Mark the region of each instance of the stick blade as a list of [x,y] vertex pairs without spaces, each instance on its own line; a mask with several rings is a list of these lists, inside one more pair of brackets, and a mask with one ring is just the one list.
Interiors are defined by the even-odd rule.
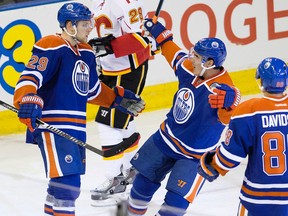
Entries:
[[138,142],[141,136],[140,135],[138,132],[135,132],[128,138],[119,143],[114,147],[110,149],[104,151],[103,153],[103,157],[110,157],[118,154],[124,151],[135,144],[137,142]]

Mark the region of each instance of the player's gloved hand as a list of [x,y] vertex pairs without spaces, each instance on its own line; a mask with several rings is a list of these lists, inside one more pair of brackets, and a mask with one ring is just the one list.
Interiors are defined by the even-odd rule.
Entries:
[[203,154],[201,158],[197,169],[198,169],[198,173],[210,182],[211,182],[218,178],[219,174],[210,164],[212,161],[214,154],[215,156],[216,151],[214,150],[215,151],[210,151]]
[[116,94],[116,97],[111,107],[112,108],[116,108],[125,113],[127,113],[133,116],[138,116],[138,114],[142,112],[142,111],[145,107],[145,103],[140,97],[129,90],[125,90],[124,88],[120,86],[117,86],[113,88],[113,89]]
[[109,54],[113,54],[114,52],[111,45],[111,41],[116,38],[111,34],[108,35],[104,37],[100,38],[98,38],[96,37],[89,40],[88,43],[93,49],[95,51],[96,57],[100,57],[105,56]]
[[[162,45],[166,42],[170,40],[173,40],[173,33],[169,30],[166,29],[160,22],[156,22],[155,25],[152,21],[152,19],[148,19],[148,18],[144,20],[143,26],[142,28],[144,32],[148,31],[155,39],[157,43],[157,46],[161,46]],[[143,35],[147,35],[146,33]]]
[[228,86],[229,85],[223,84],[214,83],[210,86],[214,94],[210,94],[208,97],[211,108],[224,108],[228,110],[231,110],[235,108],[239,103],[241,98],[240,93],[240,92],[237,88]]
[[149,36],[146,36],[146,37],[149,41],[151,48],[151,54],[152,56],[157,54],[160,53],[161,53],[161,47],[157,46],[157,42],[156,41],[153,37]]
[[42,114],[42,109],[44,105],[42,98],[35,94],[30,93],[22,97],[21,101],[20,102],[20,107],[18,113],[19,120],[24,124],[27,125],[28,129],[32,132],[34,131],[37,126],[36,121],[37,118],[41,118]]

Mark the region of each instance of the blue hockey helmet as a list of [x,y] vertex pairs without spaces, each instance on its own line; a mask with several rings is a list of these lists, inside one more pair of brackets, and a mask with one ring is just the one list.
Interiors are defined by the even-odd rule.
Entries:
[[256,71],[256,79],[260,79],[261,81],[261,85],[264,90],[270,93],[281,93],[285,91],[288,82],[287,67],[286,63],[282,60],[277,58],[271,57],[267,58],[265,58],[259,65]]
[[211,59],[215,61],[214,62],[215,67],[219,67],[222,66],[224,61],[225,61],[227,53],[225,45],[220,39],[216,38],[203,38],[197,42],[193,48],[202,58],[202,63],[205,63],[206,61]]
[[62,6],[59,10],[58,13],[58,17],[57,17],[60,27],[63,28],[65,27],[67,21],[71,21],[73,25],[77,25],[75,24],[79,21],[82,21],[89,20],[93,19],[93,14],[89,9],[88,7],[80,3],[74,2],[70,3],[67,3]]

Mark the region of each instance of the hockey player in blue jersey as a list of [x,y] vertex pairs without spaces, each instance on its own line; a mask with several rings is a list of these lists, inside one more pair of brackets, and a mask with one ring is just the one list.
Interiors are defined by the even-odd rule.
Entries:
[[170,173],[166,188],[167,192],[163,203],[157,215],[161,215],[170,216],[175,215],[179,216],[185,214],[188,207],[193,201],[199,192],[205,180],[204,178],[197,173],[197,165],[202,154],[209,150],[215,149],[225,125],[229,123],[233,110],[237,106],[240,101],[240,93],[234,85],[228,73],[223,66],[226,56],[226,50],[225,45],[219,38],[204,38],[198,41],[191,49],[188,54],[174,43],[171,31],[167,30],[162,24],[158,22],[154,24],[151,19],[146,19],[144,23],[146,30],[156,39],[158,46],[161,46],[162,53],[173,70],[178,79],[178,89],[174,96],[172,108],[167,114],[166,118],[160,126],[159,130],[152,134],[135,155],[131,162],[134,167],[139,171],[134,181],[128,201],[128,216],[144,215],[154,194],[160,186],[163,179]]
[[18,114],[20,121],[28,126],[26,142],[37,144],[40,148],[45,167],[47,177],[50,178],[47,191],[47,197],[45,203],[45,215],[70,216],[75,216],[75,200],[80,196],[80,176],[85,173],[85,148],[40,127],[36,128],[36,117],[84,142],[86,138],[86,102],[110,108],[117,108],[136,117],[144,109],[145,103],[137,95],[118,86],[112,89],[99,81],[96,71],[96,64],[94,51],[87,43],[88,36],[94,27],[93,15],[87,7],[80,3],[73,2],[64,4],[58,11],[58,20],[63,33],[55,35],[50,35],[42,38],[34,45],[31,58],[21,75],[15,88],[14,99],[14,104],[19,110]]
[[287,65],[283,60],[272,57],[264,59],[259,65],[256,72],[256,77],[260,82],[263,97],[257,98],[252,98],[242,103],[234,110],[226,135],[225,141],[214,151],[209,151],[201,157],[199,168],[199,172],[202,176],[210,181],[215,180],[220,174],[224,175],[230,170],[236,167],[248,156],[248,161],[242,186],[240,196],[240,202],[237,216],[287,216],[288,214],[288,154],[287,149],[288,135],[288,97],[285,91],[287,86],[288,76]]

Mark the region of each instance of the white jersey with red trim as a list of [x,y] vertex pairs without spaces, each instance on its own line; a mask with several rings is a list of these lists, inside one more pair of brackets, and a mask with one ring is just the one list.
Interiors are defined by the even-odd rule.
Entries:
[[[103,37],[111,34],[115,37],[119,37],[128,33],[132,33],[141,32],[141,24],[147,13],[144,8],[144,4],[143,0],[96,0],[94,8],[94,15],[96,23],[96,32],[98,37]],[[110,54],[99,59],[104,75],[114,75],[125,74],[131,72],[131,69],[136,68],[140,65],[137,64],[137,58],[133,54],[117,58],[116,58],[114,54]]]

